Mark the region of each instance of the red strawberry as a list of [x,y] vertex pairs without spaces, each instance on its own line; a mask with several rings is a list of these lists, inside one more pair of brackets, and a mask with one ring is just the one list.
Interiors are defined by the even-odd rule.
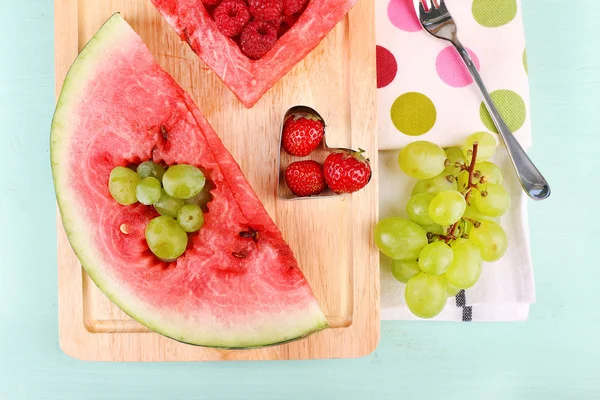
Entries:
[[336,193],[351,193],[357,191],[366,186],[370,179],[372,174],[369,162],[362,154],[365,151],[361,150],[359,152],[351,151],[346,151],[331,153],[326,159],[324,165],[324,174],[326,182],[330,189]]
[[323,174],[323,168],[318,162],[310,160],[305,160],[292,163],[287,168],[285,172],[285,180],[289,188],[295,195],[303,197],[319,194],[325,187],[325,180]]
[[214,19],[220,31],[225,35],[231,37],[239,35],[250,19],[250,14],[247,4],[242,0],[224,0],[215,10],[214,15]]
[[242,52],[249,58],[255,60],[260,58],[268,52],[275,44],[277,40],[277,28],[269,22],[254,20],[247,25],[241,33],[240,44]]
[[264,21],[273,21],[277,19],[282,14],[283,8],[283,0],[249,0],[249,5],[251,14],[257,19]]
[[306,4],[308,0],[283,0],[283,13],[288,16],[292,15],[302,10]]
[[316,149],[322,141],[324,134],[324,124],[319,118],[311,114],[301,113],[295,113],[288,117],[284,123],[282,139],[282,144],[284,149],[288,154],[301,157],[306,156]]

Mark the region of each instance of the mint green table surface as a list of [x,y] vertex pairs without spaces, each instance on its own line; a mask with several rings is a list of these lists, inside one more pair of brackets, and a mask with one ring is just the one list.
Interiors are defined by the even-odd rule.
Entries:
[[57,315],[57,273],[55,243],[55,204],[49,164],[49,125],[54,106],[53,43],[53,0],[0,0],[0,258],[0,400],[31,399],[291,399],[583,399],[600,398],[600,206],[599,167],[600,157],[600,26],[597,0],[524,0],[532,95],[532,109],[535,146],[530,152],[552,185],[553,195],[548,201],[530,206],[530,225],[537,289],[537,304],[532,306],[528,323],[457,323],[381,322],[381,343],[373,354],[363,359],[290,362],[265,362],[130,364],[80,362],[69,358],[59,349]]

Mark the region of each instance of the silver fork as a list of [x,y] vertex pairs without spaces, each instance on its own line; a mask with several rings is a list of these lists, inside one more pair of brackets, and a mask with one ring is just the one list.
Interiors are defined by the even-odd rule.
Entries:
[[467,67],[471,75],[482,93],[486,107],[501,137],[505,144],[510,158],[524,191],[534,200],[542,200],[548,198],[551,192],[548,183],[525,152],[510,130],[498,111],[483,82],[470,56],[457,37],[457,27],[443,0],[414,0],[415,8],[420,21],[424,29],[434,37],[448,41],[453,44]]

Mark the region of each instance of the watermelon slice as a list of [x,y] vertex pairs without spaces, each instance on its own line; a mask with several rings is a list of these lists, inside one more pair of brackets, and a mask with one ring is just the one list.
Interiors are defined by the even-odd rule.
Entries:
[[314,49],[326,35],[343,17],[358,0],[312,0],[298,19],[283,36],[278,39],[274,47],[260,59],[252,60],[245,56],[236,42],[222,34],[201,0],[151,0],[155,6],[183,40],[187,42],[193,50],[221,79],[247,108],[251,108],[265,93],[295,65]]
[[[103,26],[80,54],[66,77],[53,120],[51,136],[51,160],[57,196],[63,223],[71,244],[86,271],[106,296],[132,317],[151,329],[176,340],[197,345],[226,348],[249,348],[275,344],[297,339],[326,327],[327,322],[291,251],[232,157],[191,99],[156,62],[140,38],[118,13]],[[186,163],[203,168],[215,186],[203,229],[192,240],[185,254],[173,263],[160,262],[150,252],[144,238],[145,225],[158,214],[150,207],[141,205],[121,206],[110,197],[107,184],[112,168],[149,159],[167,164]]]

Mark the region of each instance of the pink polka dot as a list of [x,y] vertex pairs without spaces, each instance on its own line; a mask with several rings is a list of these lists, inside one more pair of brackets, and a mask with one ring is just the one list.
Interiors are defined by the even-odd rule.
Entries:
[[[454,87],[464,87],[474,82],[458,53],[453,46],[448,46],[441,51],[438,56],[436,62],[436,69],[439,76],[447,85]],[[477,69],[480,70],[480,64],[478,58],[471,50],[467,49]]]
[[388,85],[393,81],[396,76],[398,69],[397,61],[392,53],[387,49],[381,46],[376,46],[377,72],[377,87],[380,88],[384,87]]
[[414,7],[413,0],[390,0],[388,7],[388,16],[393,25],[406,32],[415,32],[421,30],[422,28],[418,20]]

